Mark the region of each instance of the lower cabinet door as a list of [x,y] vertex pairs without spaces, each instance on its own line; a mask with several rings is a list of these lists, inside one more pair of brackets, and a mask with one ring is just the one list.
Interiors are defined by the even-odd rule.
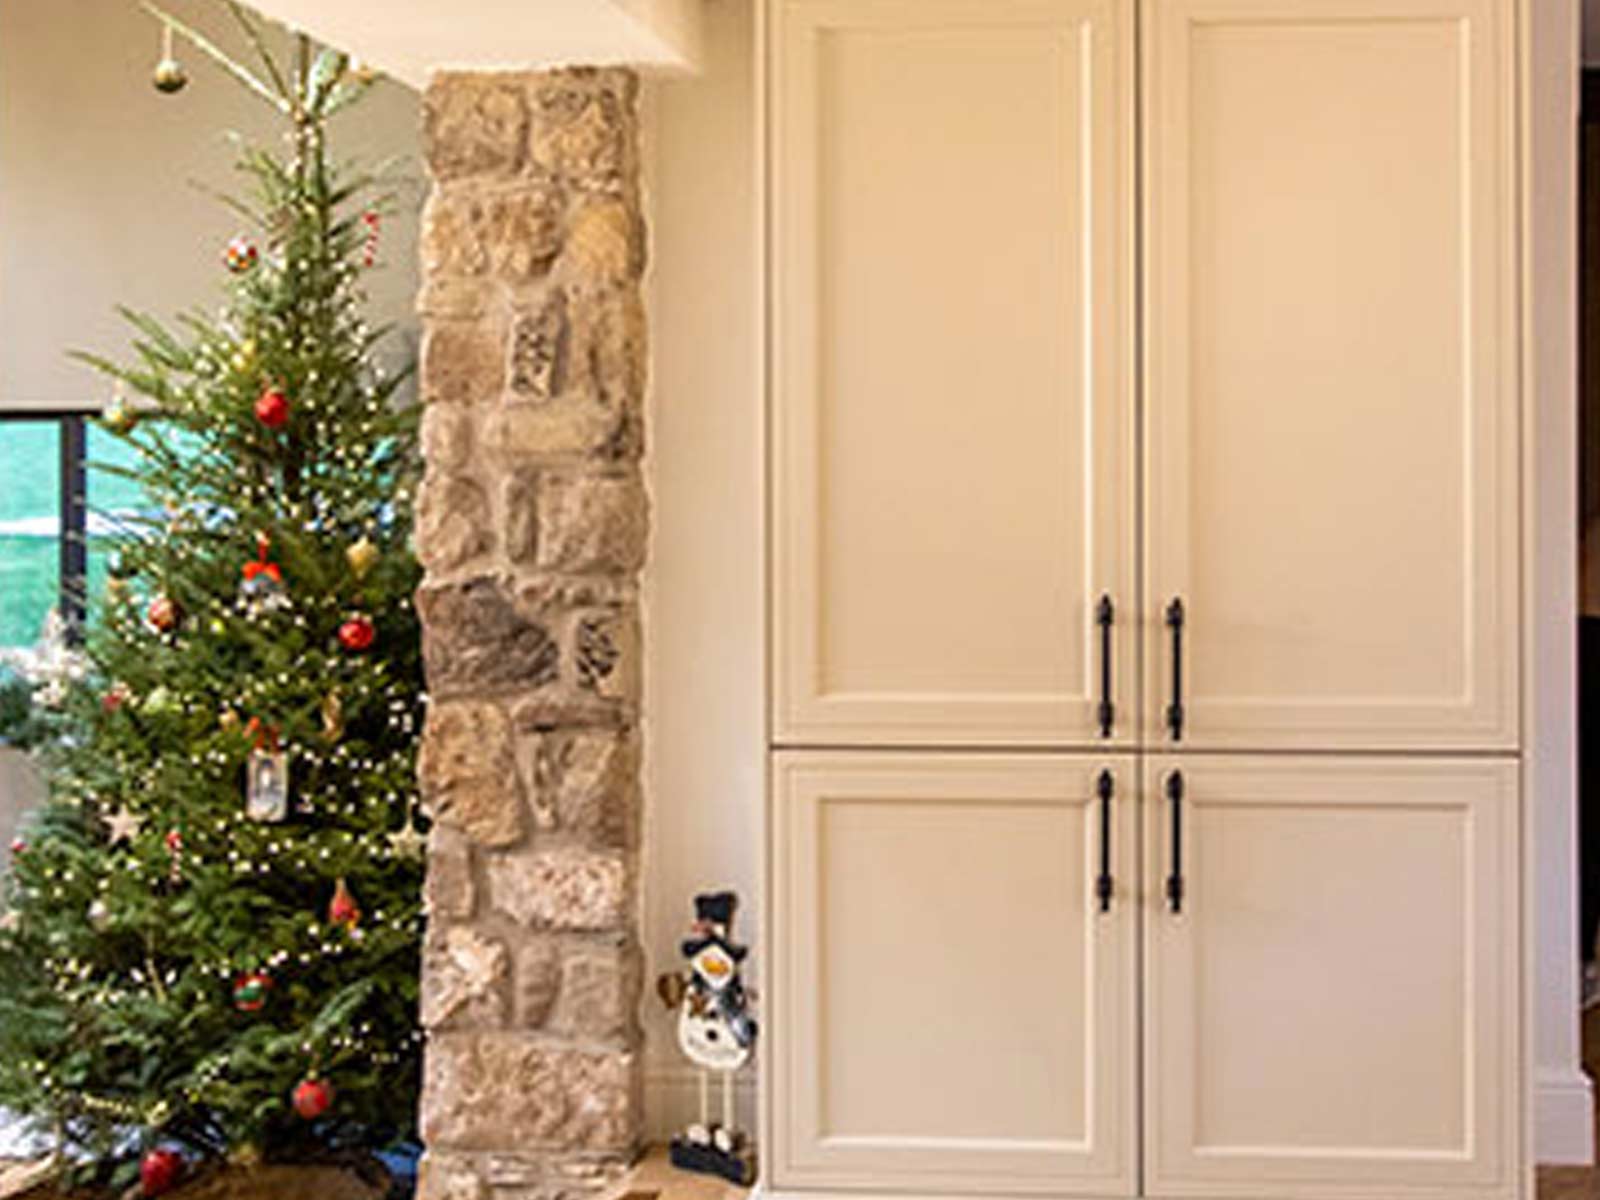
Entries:
[[1515,764],[1506,761],[1173,756],[1146,764],[1145,1131],[1145,1191],[1153,1196],[1407,1198],[1515,1195],[1518,1094],[1518,784]]
[[[768,1069],[771,1073],[768,1182],[773,1188],[911,1191],[949,1195],[1048,1194],[1132,1195],[1136,1188],[1135,946],[1138,904],[1136,771],[1131,760],[1088,756],[866,752],[785,752],[774,755]],[[1111,888],[1102,912],[1102,863]]]

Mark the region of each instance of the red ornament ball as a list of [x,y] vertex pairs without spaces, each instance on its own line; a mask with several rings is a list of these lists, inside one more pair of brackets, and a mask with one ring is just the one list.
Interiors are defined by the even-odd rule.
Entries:
[[237,979],[233,988],[233,997],[235,1008],[242,1012],[251,1013],[257,1012],[265,1007],[273,982],[270,976],[260,972],[252,972]]
[[162,595],[153,600],[147,610],[146,619],[150,627],[157,632],[163,634],[172,632],[180,623],[182,616],[181,606],[169,596]]
[[103,711],[109,714],[118,711],[130,697],[130,690],[126,684],[119,683],[114,685],[102,695],[101,702]]
[[313,1120],[321,1116],[331,1108],[334,1098],[334,1090],[331,1084],[324,1080],[312,1078],[308,1078],[299,1083],[292,1094],[292,1103],[297,1115],[306,1120]]
[[352,652],[363,652],[372,647],[376,640],[377,633],[374,623],[365,615],[358,615],[350,618],[338,628],[338,640],[343,648]]
[[27,851],[27,844],[25,840],[21,838],[14,838],[10,843],[10,850],[13,856],[21,856]]
[[259,256],[256,246],[247,238],[241,235],[231,240],[227,245],[223,253],[224,262],[228,269],[237,274],[250,270],[257,264]]
[[185,1165],[182,1156],[173,1149],[157,1148],[145,1153],[140,1165],[140,1178],[143,1197],[160,1196],[175,1187],[183,1175]]
[[274,387],[267,387],[261,394],[254,406],[255,417],[265,426],[272,429],[282,428],[288,422],[290,414],[290,402],[282,391]]

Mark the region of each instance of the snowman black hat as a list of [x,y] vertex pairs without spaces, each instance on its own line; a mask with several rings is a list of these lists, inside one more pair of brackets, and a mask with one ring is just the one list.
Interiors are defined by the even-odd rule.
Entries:
[[685,958],[693,958],[709,946],[718,946],[735,962],[743,961],[748,952],[747,947],[733,943],[730,939],[732,921],[737,907],[737,896],[731,892],[697,894],[694,900],[696,918],[694,935],[682,942],[681,951]]

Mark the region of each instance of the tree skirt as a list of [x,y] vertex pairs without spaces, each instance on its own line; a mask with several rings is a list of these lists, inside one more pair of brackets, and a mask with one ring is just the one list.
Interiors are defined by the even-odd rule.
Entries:
[[[166,1194],[174,1200],[308,1200],[382,1200],[386,1190],[345,1169],[322,1166],[302,1167],[273,1165],[250,1169],[231,1167],[208,1170]],[[117,1200],[102,1193],[65,1192],[39,1178],[49,1170],[45,1164],[36,1163],[0,1166],[0,1200]],[[131,1194],[137,1196],[140,1190],[135,1186]]]

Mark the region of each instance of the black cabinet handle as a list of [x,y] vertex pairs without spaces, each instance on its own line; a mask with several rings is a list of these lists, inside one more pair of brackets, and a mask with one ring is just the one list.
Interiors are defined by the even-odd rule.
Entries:
[[1181,913],[1184,898],[1185,886],[1182,864],[1182,807],[1185,791],[1184,779],[1181,771],[1174,771],[1167,777],[1166,792],[1170,807],[1171,831],[1171,869],[1166,881],[1166,895],[1170,911],[1175,914]]
[[1183,644],[1183,632],[1186,616],[1184,604],[1180,598],[1174,598],[1166,608],[1165,621],[1171,636],[1172,670],[1172,687],[1171,700],[1166,709],[1166,723],[1171,739],[1176,742],[1182,739],[1185,716],[1183,701],[1183,671],[1182,666]]
[[1100,634],[1101,667],[1100,696],[1097,713],[1101,738],[1110,738],[1113,732],[1115,708],[1112,698],[1113,670],[1113,629],[1115,617],[1115,609],[1109,594],[1102,594],[1096,608],[1095,618]]
[[1102,770],[1097,778],[1096,789],[1100,804],[1100,868],[1096,883],[1096,893],[1101,913],[1109,913],[1114,893],[1114,882],[1112,872],[1112,800],[1114,793],[1114,778],[1110,770]]

